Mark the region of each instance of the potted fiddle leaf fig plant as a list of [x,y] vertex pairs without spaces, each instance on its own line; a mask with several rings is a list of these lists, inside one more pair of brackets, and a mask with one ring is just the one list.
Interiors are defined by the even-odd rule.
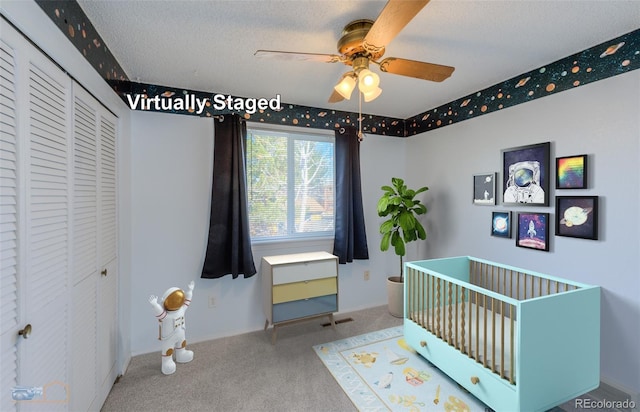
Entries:
[[403,257],[406,253],[406,244],[418,240],[426,240],[426,231],[416,216],[427,213],[427,208],[420,200],[415,198],[419,193],[427,191],[429,187],[422,187],[416,190],[408,188],[403,179],[392,177],[392,186],[385,185],[381,187],[384,192],[377,204],[378,216],[386,218],[380,225],[380,232],[382,236],[380,247],[381,251],[387,251],[391,246],[400,259],[400,267],[399,276],[390,276],[387,281],[388,301],[389,312],[395,317],[402,317],[404,313]]

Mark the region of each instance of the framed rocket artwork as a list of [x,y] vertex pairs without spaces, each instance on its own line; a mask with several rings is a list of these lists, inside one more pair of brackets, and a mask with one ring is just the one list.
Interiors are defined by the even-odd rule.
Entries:
[[549,213],[518,213],[517,228],[516,246],[520,247],[540,250],[545,251],[549,251]]

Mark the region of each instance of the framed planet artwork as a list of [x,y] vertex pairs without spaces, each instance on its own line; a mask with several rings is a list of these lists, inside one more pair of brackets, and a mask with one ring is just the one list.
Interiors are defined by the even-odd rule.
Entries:
[[560,157],[556,158],[556,189],[582,189],[587,188],[587,154],[579,155],[564,157]]
[[517,231],[516,246],[520,247],[540,250],[545,251],[549,251],[549,238],[548,233],[549,213],[518,213]]
[[556,235],[596,240],[598,239],[598,196],[556,196]]
[[492,214],[492,224],[491,235],[493,236],[505,238],[511,238],[511,211],[493,211]]

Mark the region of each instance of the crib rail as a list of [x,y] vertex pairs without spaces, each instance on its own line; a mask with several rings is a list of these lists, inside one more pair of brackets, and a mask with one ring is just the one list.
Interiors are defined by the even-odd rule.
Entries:
[[501,294],[517,300],[524,300],[579,289],[579,285],[567,283],[565,280],[554,279],[547,277],[544,278],[533,274],[490,264],[479,260],[470,259],[469,264],[469,279],[470,283]]
[[497,294],[489,292],[485,293],[480,287],[466,287],[459,283],[430,274],[408,266],[405,273],[406,291],[406,315],[409,319],[508,381],[512,384],[516,384],[516,305],[499,298]]

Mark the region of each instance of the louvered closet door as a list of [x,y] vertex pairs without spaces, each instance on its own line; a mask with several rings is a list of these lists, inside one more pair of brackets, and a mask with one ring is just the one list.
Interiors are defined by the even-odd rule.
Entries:
[[11,389],[17,385],[17,350],[16,346],[18,323],[17,273],[18,267],[18,189],[19,183],[17,173],[18,164],[16,96],[16,88],[15,79],[16,65],[13,48],[0,39],[0,205],[0,366],[0,411],[11,411],[16,408],[11,396]]
[[117,187],[116,183],[117,175],[116,149],[117,135],[117,118],[107,111],[103,109],[100,114],[99,131],[99,165],[98,169],[99,183],[98,190],[100,223],[99,238],[99,266],[101,274],[98,289],[99,296],[98,309],[98,381],[99,399],[105,399],[116,377],[115,365],[117,353],[117,289],[118,285],[117,260]]
[[98,263],[98,129],[99,116],[97,112],[99,104],[83,89],[74,82],[73,121],[73,213],[72,217],[73,235],[72,262],[73,262],[71,312],[71,381],[72,395],[70,401],[70,409],[76,411],[88,410],[95,399],[98,381],[97,372],[97,299]]
[[26,136],[28,142],[26,163],[26,260],[24,270],[24,320],[30,323],[34,329],[30,338],[21,343],[19,359],[20,384],[25,385],[43,386],[46,391],[45,403],[20,403],[20,410],[66,410],[69,378],[67,369],[68,311],[69,290],[70,226],[70,163],[71,80],[40,53],[31,47],[28,62],[19,72],[27,76],[27,96],[26,101],[28,130]]

